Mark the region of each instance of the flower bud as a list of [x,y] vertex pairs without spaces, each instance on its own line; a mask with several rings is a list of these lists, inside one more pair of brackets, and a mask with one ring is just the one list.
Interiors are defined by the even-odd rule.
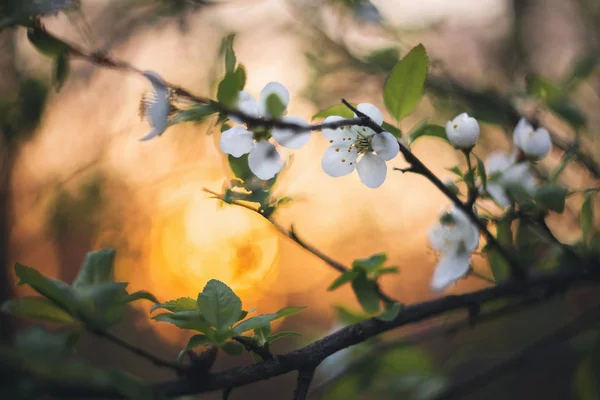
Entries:
[[469,149],[474,146],[480,134],[480,128],[476,119],[468,116],[468,113],[462,113],[452,120],[447,122],[446,127],[446,133],[451,144],[458,149]]
[[515,128],[513,135],[513,140],[516,147],[523,152],[526,157],[536,159],[540,159],[546,156],[550,151],[552,144],[550,136],[547,130],[543,128],[539,128],[535,130],[533,128],[525,119],[521,119]]

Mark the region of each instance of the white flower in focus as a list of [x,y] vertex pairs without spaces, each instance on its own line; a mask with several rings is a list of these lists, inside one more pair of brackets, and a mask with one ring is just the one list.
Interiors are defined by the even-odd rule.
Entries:
[[552,144],[550,136],[547,130],[543,128],[539,128],[535,130],[533,128],[523,117],[517,125],[513,133],[513,139],[515,146],[519,149],[528,157],[536,159],[540,159],[546,156],[550,151]]
[[479,232],[477,227],[468,219],[467,215],[457,208],[453,208],[450,212],[444,213],[440,219],[440,223],[432,228],[429,234],[429,239],[434,250],[441,253],[441,255],[435,270],[431,283],[431,289],[435,291],[442,291],[454,282],[461,278],[468,272],[470,263],[469,263],[472,252],[476,250],[479,244]]
[[[251,171],[259,178],[263,180],[271,179],[280,171],[283,165],[280,155],[273,144],[268,141],[268,134],[257,135],[242,126],[237,126],[223,132],[220,141],[220,147],[222,151],[237,158],[249,153],[248,161]],[[291,98],[288,91],[282,84],[275,82],[270,82],[261,91],[258,102],[247,92],[243,91],[239,93],[235,108],[245,114],[257,118],[271,118],[267,105],[267,100],[272,93],[277,96],[286,108]],[[270,133],[277,143],[288,148],[297,149],[305,145],[310,137],[310,129],[299,131],[295,129],[280,128],[274,127]],[[309,125],[299,117],[289,116],[283,116],[279,120],[285,122],[293,123],[297,125]],[[244,122],[235,116],[230,116],[231,120],[238,123]]]
[[534,193],[536,186],[535,179],[529,168],[528,164],[524,162],[516,163],[515,156],[509,156],[500,152],[490,153],[486,160],[487,174],[492,177],[487,181],[487,192],[498,205],[505,208],[511,204],[511,200],[509,194],[510,189],[519,188],[530,194]]
[[469,117],[467,113],[462,113],[453,119],[452,121],[448,121],[446,125],[446,133],[451,144],[458,149],[470,149],[474,146],[480,135],[480,128],[476,118]]
[[[358,126],[345,126],[335,129],[322,129],[323,135],[332,144],[326,151],[322,159],[322,167],[325,173],[333,177],[340,177],[349,174],[356,168],[362,182],[368,187],[377,188],[384,182],[387,174],[387,167],[385,162],[394,158],[399,153],[399,145],[395,137],[387,131],[377,133],[368,127]],[[380,126],[383,122],[383,117],[381,113],[374,105],[363,103],[357,106],[358,111],[362,112]],[[338,116],[329,116],[322,123],[330,123],[344,119]]]
[[149,80],[153,87],[153,92],[151,96],[142,100],[141,110],[152,128],[152,130],[139,140],[146,141],[161,135],[167,128],[169,124],[168,118],[171,106],[169,99],[169,90],[165,85],[164,80],[156,72],[148,71],[142,74]]

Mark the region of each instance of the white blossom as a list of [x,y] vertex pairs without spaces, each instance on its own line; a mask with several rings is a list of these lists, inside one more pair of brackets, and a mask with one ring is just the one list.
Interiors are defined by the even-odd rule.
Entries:
[[[237,126],[223,132],[220,141],[220,147],[222,151],[237,158],[249,153],[248,160],[250,169],[259,179],[266,180],[273,178],[281,169],[283,165],[281,157],[274,144],[270,143],[267,134],[256,135],[251,131],[242,126]],[[289,92],[282,84],[275,82],[270,82],[262,90],[257,101],[247,92],[243,91],[239,93],[235,108],[245,114],[257,118],[271,118],[267,105],[267,98],[273,94],[277,95],[285,107],[289,104],[290,98]],[[303,130],[275,127],[271,131],[272,138],[279,144],[288,148],[297,149],[305,145],[310,137],[310,129]],[[299,117],[289,116],[283,116],[278,120],[302,126],[309,126],[306,122]],[[241,119],[230,115],[231,120],[238,123],[244,123]]]
[[531,172],[527,163],[523,162],[517,163],[514,155],[510,156],[500,152],[493,152],[486,158],[487,172],[490,177],[487,182],[487,192],[498,205],[505,208],[511,204],[511,200],[509,194],[510,189],[519,188],[527,193],[533,194],[536,188],[535,178]]
[[469,220],[467,215],[461,210],[453,208],[450,212],[444,213],[440,219],[440,222],[430,230],[429,235],[430,242],[434,250],[441,253],[431,283],[431,289],[435,291],[443,291],[454,282],[463,277],[469,271],[470,259],[471,255],[477,248],[479,244],[479,229]]
[[552,144],[549,132],[544,128],[539,128],[535,130],[533,128],[523,117],[517,125],[513,133],[513,139],[515,146],[523,152],[527,157],[535,159],[540,159],[546,156],[550,151]]
[[467,113],[462,113],[453,119],[452,121],[448,121],[446,125],[446,133],[451,144],[458,149],[470,149],[474,146],[480,135],[480,128],[476,118],[469,117]]
[[171,106],[169,99],[169,90],[166,86],[161,76],[156,73],[151,71],[147,71],[142,74],[149,80],[153,87],[153,92],[151,96],[142,100],[142,112],[153,129],[140,140],[142,141],[146,141],[161,135],[167,128],[169,124],[168,118]]
[[[387,174],[387,167],[385,162],[394,158],[399,153],[399,145],[395,137],[387,131],[377,133],[369,127],[357,126],[343,126],[336,129],[323,129],[323,135],[331,144],[324,154],[322,161],[322,167],[325,173],[333,177],[339,177],[349,174],[356,169],[363,184],[371,188],[377,188],[384,182]],[[383,117],[380,111],[374,105],[363,103],[357,106],[358,111],[362,112],[380,126],[383,122]],[[338,116],[330,116],[325,119],[323,123],[330,123],[344,119]]]

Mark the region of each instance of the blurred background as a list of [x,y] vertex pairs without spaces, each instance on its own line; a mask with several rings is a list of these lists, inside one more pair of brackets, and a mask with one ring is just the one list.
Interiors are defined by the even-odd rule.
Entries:
[[[52,64],[27,41],[26,29],[4,29],[0,34],[0,120],[4,132],[2,145],[0,256],[5,278],[0,279],[2,299],[27,293],[16,285],[11,266],[17,261],[70,283],[88,251],[109,247],[117,248],[116,278],[130,283],[130,290],[146,289],[162,301],[184,296],[195,297],[211,277],[226,282],[242,297],[245,308],[267,313],[288,305],[310,307],[274,329],[297,330],[304,336],[276,342],[276,352],[304,345],[343,324],[338,306],[359,310],[349,286],[330,293],[325,290],[338,273],[282,235],[259,215],[235,206],[221,206],[201,189],[220,191],[225,178],[233,176],[218,146],[220,132],[209,123],[176,125],[155,141],[138,142],[150,127],[137,116],[140,98],[151,89],[144,78],[74,60],[68,79],[59,93],[51,87]],[[578,141],[589,157],[598,157],[600,78],[594,68],[600,49],[600,4],[593,0],[331,0],[327,1],[241,0],[83,0],[80,11],[43,18],[49,31],[90,51],[100,49],[143,70],[155,70],[168,81],[202,96],[214,96],[215,84],[223,72],[219,49],[222,38],[236,32],[235,52],[248,74],[247,90],[256,96],[268,81],[282,82],[293,95],[288,113],[306,118],[344,98],[352,102],[370,102],[385,110],[381,96],[384,79],[395,64],[412,46],[423,42],[429,54],[431,70],[426,97],[414,114],[403,120],[400,129],[408,131],[424,119],[441,125],[464,110],[482,120],[482,137],[475,150],[482,157],[491,151],[512,149],[510,138],[519,113],[541,120],[566,142]],[[364,187],[356,174],[334,179],[323,173],[319,162],[328,143],[316,133],[280,177],[276,192],[296,200],[276,213],[275,219],[329,256],[345,264],[378,252],[387,252],[389,264],[398,266],[401,274],[382,278],[383,289],[406,304],[434,298],[428,284],[437,259],[427,242],[427,230],[450,204],[430,183],[418,176],[389,171],[387,181],[377,191]],[[400,347],[374,353],[372,358],[385,357],[386,372],[368,379],[369,359],[340,378],[339,374],[356,355],[349,351],[319,368],[313,398],[396,398],[399,394],[420,399],[512,353],[599,297],[594,291],[578,290],[521,313],[450,336],[419,341],[418,337],[445,322],[441,319],[390,333],[382,341],[397,341],[408,334],[417,347]],[[571,398],[582,395],[577,387],[578,355],[571,342],[543,351],[464,394],[464,398]],[[149,306],[142,302],[112,332],[172,360],[190,335],[175,328],[149,320]],[[573,113],[540,111],[527,97],[526,77],[533,73],[563,84],[575,67],[586,61],[592,66],[583,80],[568,82]],[[112,344],[85,337],[78,350],[98,366],[120,366],[141,377],[156,381],[168,378],[169,374],[118,350]],[[450,178],[447,168],[463,161],[460,154],[435,138],[421,140],[412,149],[439,177]],[[231,398],[291,398],[294,376],[285,376],[232,391]],[[564,216],[551,216],[549,226],[562,241],[573,242],[579,238],[577,215],[582,198],[571,197]],[[591,172],[571,164],[559,178],[573,188],[598,186]],[[471,276],[449,289],[448,293],[464,293],[490,284]],[[563,152],[557,149],[536,168],[546,177],[560,162]],[[252,362],[248,355],[237,358],[221,356],[215,369]],[[475,256],[474,268],[483,275],[491,275],[484,260]],[[21,325],[13,320],[2,320],[3,336]],[[390,163],[395,167],[407,166],[400,156]],[[201,398],[221,398],[218,392]]]

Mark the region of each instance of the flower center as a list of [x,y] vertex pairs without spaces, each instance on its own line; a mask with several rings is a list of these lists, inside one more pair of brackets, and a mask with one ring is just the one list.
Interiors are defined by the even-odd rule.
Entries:
[[356,138],[355,142],[350,145],[350,147],[355,147],[358,154],[364,153],[368,151],[373,151],[371,145],[372,139],[375,135],[367,135],[368,132],[366,127],[354,126],[348,126],[348,129],[356,134]]

